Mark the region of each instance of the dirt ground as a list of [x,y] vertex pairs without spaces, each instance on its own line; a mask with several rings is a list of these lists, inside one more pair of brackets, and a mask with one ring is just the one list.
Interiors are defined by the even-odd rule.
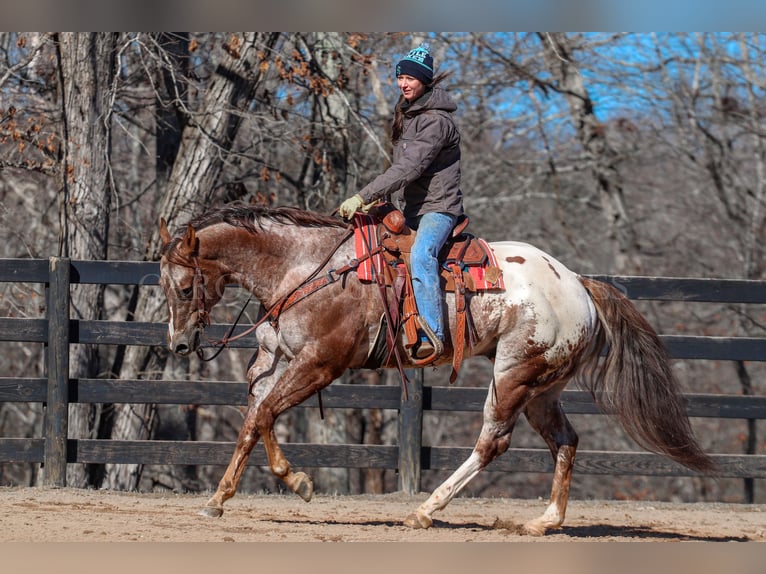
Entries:
[[592,501],[570,501],[564,527],[541,538],[520,534],[519,525],[543,512],[547,502],[539,500],[457,498],[445,509],[435,515],[434,526],[427,530],[412,530],[402,525],[402,521],[427,495],[410,496],[402,494],[351,496],[316,495],[309,504],[294,495],[238,495],[227,502],[224,516],[217,519],[200,516],[197,512],[207,499],[207,495],[130,493],[71,489],[23,488],[0,488],[0,541],[5,542],[339,542],[500,542],[577,541],[600,542],[642,541],[659,542],[700,541],[711,542],[766,541],[766,505],[682,504],[655,502]]

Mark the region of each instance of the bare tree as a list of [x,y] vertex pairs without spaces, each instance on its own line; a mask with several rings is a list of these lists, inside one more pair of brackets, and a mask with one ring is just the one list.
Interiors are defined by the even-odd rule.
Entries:
[[[669,146],[680,162],[708,197],[704,203],[709,209],[703,216],[718,222],[717,236],[702,238],[711,257],[722,250],[730,252],[730,261],[739,263],[741,276],[748,279],[757,279],[763,276],[765,216],[764,202],[766,182],[766,135],[762,127],[763,101],[759,95],[766,85],[763,79],[764,46],[760,35],[743,34],[723,35],[700,33],[688,37],[694,56],[685,60],[664,58],[660,68],[664,77],[673,88],[669,96],[680,137]],[[746,305],[737,306],[735,323],[739,335],[763,334],[765,328]],[[733,365],[742,394],[754,395],[754,385],[748,366],[742,361]],[[744,448],[746,453],[755,455],[757,440],[755,420],[748,420]],[[744,483],[745,500],[754,501],[754,481],[746,479]],[[737,246],[733,251],[722,246],[727,244]],[[657,41],[658,50],[667,46]]]
[[629,257],[639,252],[639,244],[624,201],[623,184],[615,162],[617,154],[606,137],[604,124],[596,117],[596,106],[588,91],[575,59],[575,43],[567,33],[544,33],[540,35],[543,44],[545,60],[554,80],[550,86],[563,95],[569,107],[579,140],[585,151],[585,158],[592,173],[594,182],[597,187],[608,229],[608,237],[614,246],[616,266],[615,271],[636,271],[640,269],[629,265]]
[[[115,34],[83,33],[60,33],[57,38],[62,116],[62,146],[61,191],[59,196],[60,234],[59,255],[70,258],[104,260],[108,258],[108,240],[111,198],[115,190],[111,172],[111,121],[119,35]],[[103,308],[104,286],[82,285],[72,293],[71,315],[75,320],[99,319]],[[70,370],[73,377],[94,377],[98,375],[101,360],[96,346],[79,344],[72,352]],[[70,414],[70,434],[74,437],[95,437],[99,412],[89,405],[73,405]],[[73,486],[88,486],[92,479],[82,465],[71,465],[67,472],[67,482]]]
[[[242,35],[232,34],[223,45],[225,54],[216,69],[197,110],[183,109],[188,116],[178,151],[158,213],[169,221],[184,222],[200,212],[209,204],[215,190],[224,163],[223,156],[230,150],[242,121],[238,111],[254,98],[265,77],[260,66],[263,54],[273,49],[279,34],[248,33]],[[152,404],[133,405],[129,404],[116,407],[112,438],[126,440],[150,437],[154,427],[156,406]],[[123,369],[120,373],[120,378],[159,377],[165,369],[167,356],[165,351],[131,347],[127,350]],[[117,489],[136,489],[140,480],[140,465],[107,465],[104,486]],[[165,313],[165,303],[159,293],[142,291],[138,295],[135,316],[145,321],[162,321]],[[160,243],[156,225],[146,255],[147,260],[158,259]],[[182,109],[183,100],[173,99],[174,105]]]

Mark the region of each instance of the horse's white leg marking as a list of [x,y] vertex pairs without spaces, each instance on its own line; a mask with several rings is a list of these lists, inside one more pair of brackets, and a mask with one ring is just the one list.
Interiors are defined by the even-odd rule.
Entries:
[[558,528],[563,522],[564,518],[559,511],[557,503],[550,503],[543,514],[543,515],[526,523],[523,528],[526,533],[536,536],[543,536],[549,528]]
[[493,421],[487,414],[493,402],[491,391],[485,404],[485,421],[475,447],[471,454],[462,465],[436,489],[427,500],[423,503],[405,520],[404,524],[413,528],[427,528],[431,526],[433,513],[446,507],[451,500],[492,460],[507,449],[510,441],[510,433],[506,432]]
[[174,336],[174,317],[172,305],[169,309],[169,318],[168,329],[169,337],[170,341],[172,341]]
[[405,520],[405,525],[415,528],[427,528],[431,526],[433,513],[444,508],[480,471],[482,467],[479,455],[475,450],[464,463],[431,494],[429,498],[418,507],[414,514]]

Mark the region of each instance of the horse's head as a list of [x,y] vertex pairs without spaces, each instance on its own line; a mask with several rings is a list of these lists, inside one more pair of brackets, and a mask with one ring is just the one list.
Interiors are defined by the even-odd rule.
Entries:
[[169,313],[168,332],[168,345],[171,351],[183,356],[199,349],[201,333],[210,321],[209,314],[211,309],[221,298],[224,284],[218,268],[200,256],[200,241],[194,228],[190,224],[181,240],[173,239],[168,231],[166,223],[162,218],[160,226],[160,235],[163,245],[160,266],[160,283],[167,301]]

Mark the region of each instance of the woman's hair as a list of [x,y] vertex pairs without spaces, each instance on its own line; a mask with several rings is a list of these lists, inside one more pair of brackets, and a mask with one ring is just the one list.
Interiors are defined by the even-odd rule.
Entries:
[[[392,143],[396,143],[401,137],[403,129],[404,115],[404,111],[402,111],[402,106],[406,101],[403,95],[400,94],[399,98],[396,104],[392,128],[391,139]],[[449,76],[453,72],[447,71],[438,74],[432,81],[432,82],[426,85],[426,91],[430,90]]]

